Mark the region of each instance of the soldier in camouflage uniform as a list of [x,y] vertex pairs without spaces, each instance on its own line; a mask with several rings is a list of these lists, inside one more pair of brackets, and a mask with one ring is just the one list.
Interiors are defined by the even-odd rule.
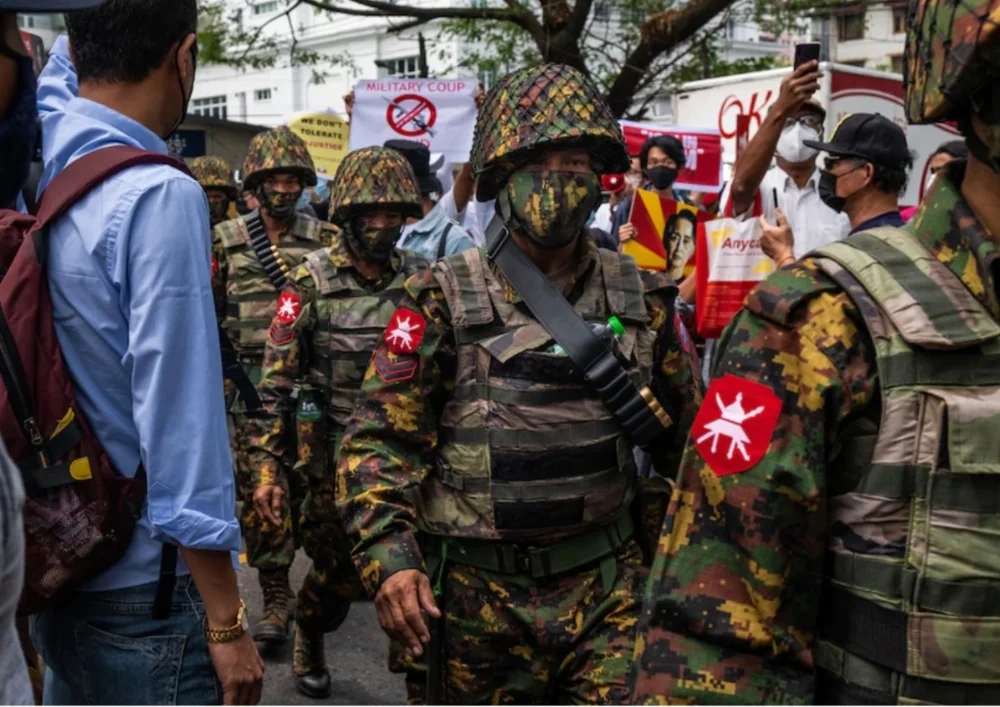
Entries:
[[[289,272],[300,265],[307,254],[331,243],[336,227],[297,213],[295,207],[304,187],[317,184],[313,162],[302,140],[285,127],[255,135],[244,166],[244,189],[257,195],[261,208],[239,218],[222,223],[215,228],[213,243],[213,287],[218,315],[255,385],[260,377],[260,368],[269,325],[275,314],[275,302]],[[287,638],[289,588],[288,573],[294,557],[300,506],[306,490],[301,474],[291,471],[281,476],[291,493],[279,524],[270,523],[256,511],[252,498],[258,483],[248,459],[249,447],[248,421],[238,400],[232,408],[232,442],[241,511],[241,523],[249,565],[257,569],[264,599],[263,616],[252,632],[256,640],[280,642]],[[282,462],[289,467],[295,463],[294,449]]]
[[217,157],[206,156],[193,159],[190,164],[191,171],[205,191],[208,199],[210,212],[210,222],[213,229],[221,223],[227,220],[230,206],[237,198],[237,190],[231,167],[224,159]]
[[940,173],[913,220],[905,228],[858,233],[774,274],[754,291],[720,342],[713,381],[691,433],[648,586],[637,649],[636,703],[810,704],[995,704],[1000,698],[1000,421],[1000,258],[1000,1],[915,0],[908,23],[906,105],[911,123],[957,119],[972,156]]
[[[472,250],[446,258],[405,284],[406,294],[372,360],[342,448],[338,476],[338,507],[354,546],[354,559],[366,588],[375,596],[381,626],[419,657],[432,637],[420,609],[433,619],[435,640],[427,659],[429,702],[441,688],[446,703],[623,703],[638,613],[642,558],[629,509],[639,481],[631,444],[610,412],[484,252]],[[625,330],[612,348],[620,364],[667,413],[651,451],[657,470],[669,477],[675,474],[684,438],[700,397],[695,356],[672,308],[677,289],[665,274],[641,274],[632,258],[599,249],[585,234],[587,220],[600,198],[600,173],[626,171],[628,158],[617,122],[591,82],[570,67],[548,64],[510,74],[490,93],[479,115],[473,152],[480,201],[494,197],[511,236],[588,321],[605,322],[615,315]]]
[[364,592],[350,557],[350,546],[335,511],[335,472],[340,442],[371,355],[403,294],[403,282],[429,264],[420,256],[394,248],[406,218],[421,214],[421,194],[410,164],[396,151],[374,146],[350,153],[339,168],[331,190],[331,217],[342,229],[342,235],[334,239],[329,248],[308,255],[282,292],[266,346],[259,390],[269,416],[254,421],[252,464],[261,486],[255,496],[262,514],[280,506],[282,459],[294,444],[293,417],[297,429],[299,465],[307,474],[309,491],[303,508],[302,538],[313,565],[297,598],[294,667],[299,691],[311,697],[326,697],[330,691],[330,675],[324,659],[324,633],[335,631],[346,618],[351,602]]

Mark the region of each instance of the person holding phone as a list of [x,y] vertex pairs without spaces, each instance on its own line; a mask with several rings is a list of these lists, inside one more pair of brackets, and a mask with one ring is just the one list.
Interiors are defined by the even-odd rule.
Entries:
[[822,75],[817,58],[804,61],[808,52],[796,50],[797,59],[802,62],[782,81],[779,94],[735,168],[730,187],[722,200],[725,215],[743,219],[764,217],[768,223],[777,224],[782,217],[790,228],[781,246],[790,248],[796,260],[819,246],[841,239],[850,232],[850,219],[825,205],[820,197],[820,173],[816,161],[819,151],[805,142],[823,140],[826,111],[814,97]]

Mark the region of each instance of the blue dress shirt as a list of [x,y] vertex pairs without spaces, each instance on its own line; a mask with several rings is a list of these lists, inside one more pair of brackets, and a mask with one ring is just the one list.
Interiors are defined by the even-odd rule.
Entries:
[[398,248],[408,250],[424,256],[433,262],[437,260],[441,240],[447,231],[447,241],[444,255],[448,256],[476,247],[471,237],[461,226],[448,218],[438,204],[419,221],[409,226],[404,227],[403,234],[397,243]]
[[[206,195],[195,180],[166,165],[134,166],[103,183],[51,227],[48,269],[56,332],[82,409],[117,471],[131,477],[142,462],[148,476],[148,500],[125,558],[86,585],[85,591],[112,590],[157,581],[162,544],[166,540],[192,549],[239,551],[241,534],[235,515],[234,477],[225,417],[219,341],[210,281],[210,230]],[[38,100],[43,132],[43,189],[59,171],[78,158],[105,146],[126,145],[166,154],[165,142],[144,126],[105,106],[76,96],[76,78],[64,39],[60,39],[39,82]],[[188,572],[179,560],[178,574]]]

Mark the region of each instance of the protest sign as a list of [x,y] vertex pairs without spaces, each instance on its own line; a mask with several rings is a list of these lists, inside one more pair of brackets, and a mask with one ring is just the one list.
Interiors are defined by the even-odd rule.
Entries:
[[315,165],[318,176],[328,179],[333,179],[340,164],[348,152],[348,142],[349,126],[341,117],[333,113],[305,113],[293,117],[289,124],[290,129],[304,140]]
[[680,280],[690,272],[694,264],[697,224],[712,219],[712,215],[689,205],[663,198],[650,191],[639,190],[634,197],[628,222],[636,229],[636,237],[624,245],[623,252],[634,257],[640,268],[661,271],[668,271],[675,280]]
[[757,218],[741,222],[728,217],[700,224],[696,253],[696,318],[698,334],[706,338],[718,338],[740,310],[746,297],[757,284],[776,270],[773,262],[760,248],[760,226]]
[[431,152],[444,154],[449,162],[467,162],[470,154],[477,112],[474,98],[479,85],[475,79],[406,79],[385,78],[359,81],[354,88],[355,101],[352,116],[350,150],[382,144],[391,139],[405,139],[420,142],[429,148]]
[[679,139],[685,151],[686,163],[685,169],[681,171],[674,185],[674,189],[714,192],[720,191],[722,184],[722,145],[720,132],[716,129],[668,127],[629,121],[619,121],[622,128],[629,154],[638,156],[644,143],[650,136],[662,134],[671,135]]

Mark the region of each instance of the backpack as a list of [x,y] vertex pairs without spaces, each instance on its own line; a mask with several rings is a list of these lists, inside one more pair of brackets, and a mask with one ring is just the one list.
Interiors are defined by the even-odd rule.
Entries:
[[[146,475],[141,466],[133,479],[117,474],[79,407],[55,332],[46,265],[49,225],[110,176],[140,164],[165,164],[189,174],[186,165],[171,157],[124,146],[101,149],[78,159],[55,177],[39,200],[37,217],[10,211],[0,212],[0,435],[21,471],[27,497],[24,509],[26,547],[24,587],[18,613],[25,616],[49,608],[90,579],[117,563],[126,552],[146,496]],[[164,544],[156,614],[169,613],[176,561],[177,546]]]

